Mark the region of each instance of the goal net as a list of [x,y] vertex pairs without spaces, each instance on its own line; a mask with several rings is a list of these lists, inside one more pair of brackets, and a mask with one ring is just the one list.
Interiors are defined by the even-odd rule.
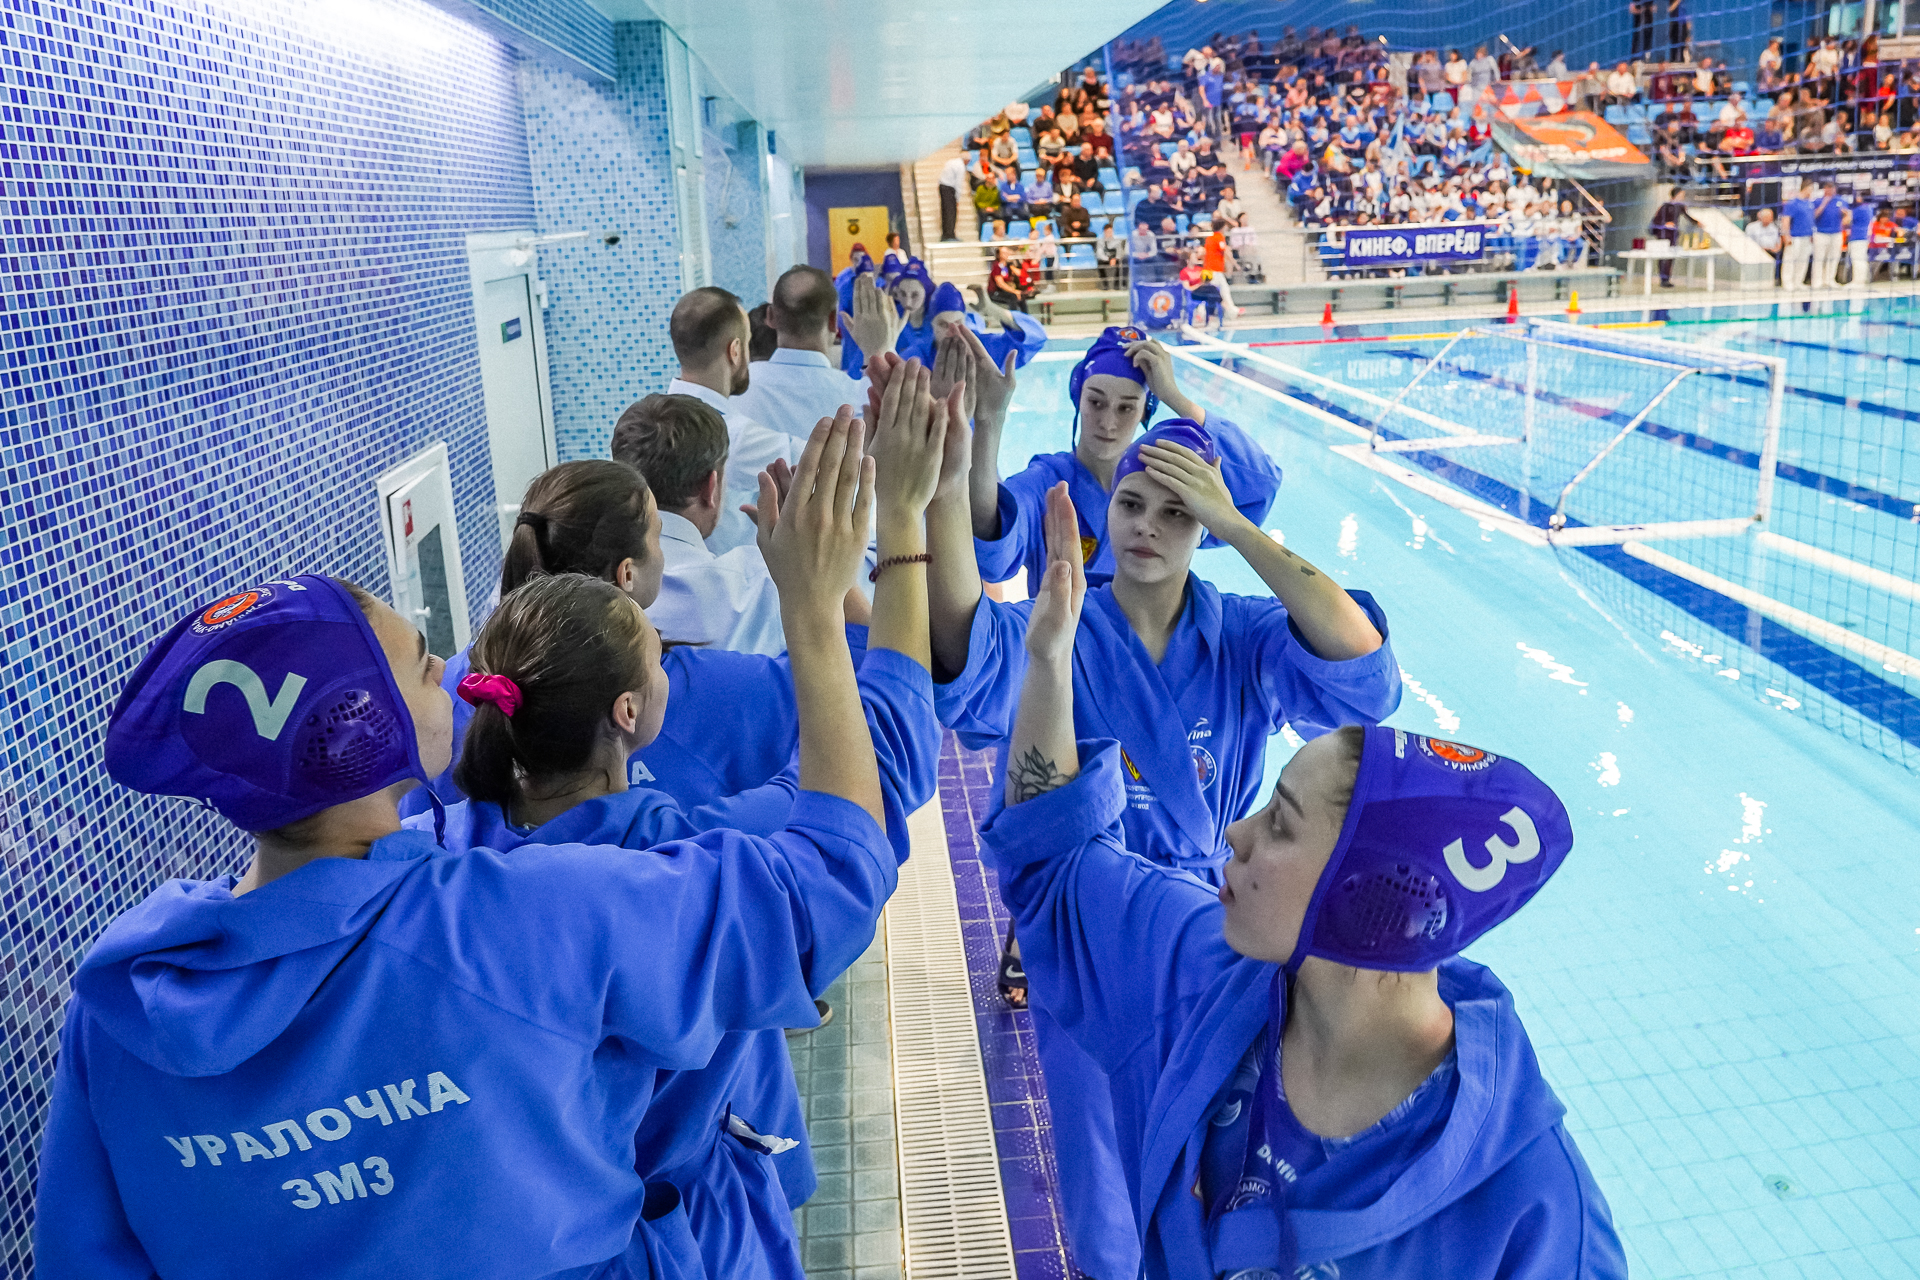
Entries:
[[1736,536],[1766,517],[1778,454],[1784,360],[1666,341],[1623,330],[1586,329],[1563,322],[1524,320],[1465,329],[1425,358],[1409,353],[1410,377],[1371,414],[1371,453],[1417,455],[1520,523],[1541,530],[1554,545],[1568,546]]

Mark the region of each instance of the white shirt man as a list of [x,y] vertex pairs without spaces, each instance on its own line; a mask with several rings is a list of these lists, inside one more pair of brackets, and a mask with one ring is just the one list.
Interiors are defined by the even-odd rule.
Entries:
[[1750,240],[1771,255],[1778,257],[1782,246],[1782,229],[1771,208],[1761,209],[1758,216],[1747,224],[1745,231]]
[[701,537],[698,527],[684,516],[662,510],[660,542],[664,569],[660,594],[646,612],[664,639],[699,643],[740,652],[776,655],[785,650],[778,594],[757,545],[750,543],[716,555]]
[[[694,396],[718,410],[726,420],[730,440],[724,500],[715,529],[705,543],[716,554],[755,544],[756,526],[738,509],[741,504],[759,502],[758,473],[780,459],[796,464],[805,441],[764,426],[733,404],[733,399],[699,383],[676,377],[667,385],[667,394]],[[852,382],[841,374],[841,381]]]

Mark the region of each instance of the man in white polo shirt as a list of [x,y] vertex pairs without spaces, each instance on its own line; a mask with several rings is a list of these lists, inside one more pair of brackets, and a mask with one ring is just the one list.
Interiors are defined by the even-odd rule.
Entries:
[[707,533],[707,548],[718,554],[755,542],[755,525],[738,509],[742,504],[758,502],[758,473],[778,460],[796,463],[805,440],[761,425],[730,400],[748,390],[750,377],[750,323],[738,296],[718,287],[703,287],[681,297],[670,317],[670,336],[681,374],[669,383],[667,394],[692,396],[721,413],[729,439],[725,487],[717,522]]
[[899,332],[897,308],[876,289],[856,290],[854,316],[839,314],[837,294],[831,278],[818,268],[802,265],[789,268],[775,283],[766,318],[776,332],[776,350],[754,370],[752,384],[734,403],[761,424],[805,441],[821,417],[831,418],[842,404],[852,405],[857,415],[864,412],[868,385],[866,378],[851,378],[839,368],[833,352],[836,315],[863,352],[891,350]]
[[664,640],[698,643],[741,652],[777,655],[785,649],[778,594],[757,544],[750,542],[716,555],[708,544],[732,488],[727,482],[729,429],[721,414],[702,399],[676,395],[649,395],[623,412],[614,430],[611,449],[614,459],[634,467],[647,479],[659,510],[663,571],[660,592],[646,612]]

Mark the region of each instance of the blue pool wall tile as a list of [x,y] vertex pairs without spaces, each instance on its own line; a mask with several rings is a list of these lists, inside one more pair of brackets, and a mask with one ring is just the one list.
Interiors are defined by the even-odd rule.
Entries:
[[489,33],[526,56],[584,75],[588,78],[611,81],[617,75],[614,34],[615,23],[588,0],[428,0],[438,8]]
[[[169,877],[207,877],[242,867],[245,837],[179,803],[132,796],[101,773],[101,733],[114,695],[149,643],[190,606],[289,571],[327,571],[388,592],[373,478],[438,439],[447,442],[470,601],[478,618],[496,573],[498,546],[465,235],[536,224],[517,54],[494,37],[417,0],[369,2],[366,22],[329,24],[299,0],[175,0],[168,4],[0,0],[0,635],[0,1133],[0,1277],[29,1275],[34,1172],[62,1014],[74,965],[108,922]],[[636,313],[659,285],[639,272],[621,286]],[[641,206],[622,219],[642,235],[653,211]]]
[[660,23],[616,23],[614,39],[618,74],[611,84],[595,84],[544,64],[522,62],[520,80],[537,225],[541,232],[618,231],[623,240],[612,250],[597,242],[542,247],[538,264],[552,299],[545,316],[557,442],[562,460],[606,456],[614,422],[625,407],[645,394],[663,390],[678,369],[665,334],[672,306],[682,291],[677,213],[667,111],[666,69]]
[[757,128],[751,124],[726,123],[721,130],[708,132],[704,154],[707,231],[713,283],[737,294],[749,308],[767,300],[772,283],[768,278],[765,173]]

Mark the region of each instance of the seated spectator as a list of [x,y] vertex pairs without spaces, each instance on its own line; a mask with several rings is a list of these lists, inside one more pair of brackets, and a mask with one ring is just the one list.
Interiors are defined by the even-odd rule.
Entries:
[[1757,154],[1776,154],[1786,147],[1786,139],[1781,130],[1777,115],[1770,114],[1754,132],[1753,152]]
[[1743,117],[1727,128],[1722,146],[1726,155],[1742,157],[1753,154],[1756,149],[1756,136]]
[[1171,171],[1174,177],[1184,180],[1188,173],[1194,169],[1199,160],[1187,142],[1183,138],[1178,144],[1173,155],[1168,158]]
[[976,212],[983,221],[991,220],[992,216],[1001,211],[1001,194],[997,178],[988,178],[974,187],[972,198],[976,208]]
[[1063,166],[1072,173],[1081,189],[1103,190],[1103,184],[1099,181],[1100,162],[1091,145],[1083,143],[1076,154],[1066,159]]
[[1027,297],[1022,282],[1020,268],[1013,258],[1011,247],[1003,246],[996,249],[994,261],[989,270],[987,292],[990,300],[1011,310],[1026,312]]
[[1230,183],[1221,189],[1221,197],[1212,213],[1213,221],[1233,227],[1243,227],[1247,225],[1247,215],[1244,205],[1237,198],[1235,185]]
[[999,169],[1017,165],[1019,158],[1018,148],[1010,133],[1002,132],[994,136],[989,148],[988,154],[989,162]]
[[1045,219],[1051,215],[1054,198],[1054,191],[1048,171],[1044,168],[1036,168],[1032,176],[1022,189],[1021,196],[1027,217],[1035,219]]
[[1756,90],[1762,94],[1774,91],[1783,84],[1783,63],[1782,40],[1776,37],[1771,39],[1757,60],[1757,73]]
[[1873,129],[1873,145],[1876,150],[1891,150],[1894,136],[1891,116],[1884,111],[1877,115]]
[[1819,149],[1824,152],[1842,153],[1854,151],[1854,142],[1850,118],[1847,112],[1839,111],[1829,120],[1819,135]]
[[1725,145],[1727,128],[1716,120],[1709,128],[1705,136],[1696,144],[1694,152],[1696,160],[1704,161],[1715,178],[1725,181],[1729,175],[1723,161],[1727,153]]
[[1060,256],[1060,248],[1051,220],[1042,219],[1035,222],[1029,236],[1031,243],[1026,255],[1027,260],[1033,264],[1039,277],[1049,281],[1053,280]]
[[1261,165],[1269,171],[1278,174],[1280,181],[1289,181],[1292,175],[1281,171],[1283,158],[1288,149],[1286,135],[1279,125],[1277,119],[1271,119],[1262,127],[1257,140],[1257,148]]
[[1107,222],[1093,246],[1095,259],[1099,269],[1099,284],[1104,289],[1114,289],[1120,287],[1124,273],[1124,258],[1128,250],[1128,243],[1117,233],[1116,220]]
[[1204,183],[1210,184],[1225,175],[1226,169],[1224,162],[1214,150],[1211,138],[1203,137],[1194,152],[1194,165],[1191,171],[1191,176],[1198,178]]
[[1066,146],[1058,129],[1050,128],[1039,135],[1035,147],[1035,151],[1040,167],[1053,168],[1068,154]]
[[1135,263],[1151,263],[1159,257],[1159,239],[1154,229],[1144,223],[1135,223],[1129,241],[1129,253]]
[[1060,211],[1060,220],[1064,237],[1069,239],[1084,238],[1090,234],[1091,224],[1091,214],[1083,207],[1080,195],[1076,193],[1069,198],[1066,204]]
[[1636,100],[1638,93],[1638,84],[1627,62],[1620,62],[1606,78],[1606,104],[1611,105],[1625,105]]
[[1717,114],[1717,122],[1730,128],[1736,123],[1746,121],[1747,113],[1743,96],[1736,90],[1721,105]]
[[991,223],[989,240],[995,242],[1001,242],[1009,239],[1008,226],[1007,220],[1003,218],[996,218]]
[[1657,136],[1657,160],[1667,174],[1684,176],[1688,172],[1691,150],[1683,135],[1678,120],[1669,120]]
[[1018,179],[1016,168],[1008,167],[1002,171],[998,183],[1000,200],[998,205],[1006,218],[1016,220],[1027,217],[1024,200],[1024,190]]
[[1090,146],[1096,158],[1111,158],[1114,153],[1113,138],[1107,131],[1104,116],[1097,116],[1081,131],[1080,141],[1083,146]]
[[689,395],[650,395],[627,408],[615,425],[611,448],[614,459],[644,471],[658,508],[664,571],[659,595],[646,613],[663,638],[772,657],[785,651],[778,595],[757,545],[751,541],[716,556],[703,541],[714,532],[727,501],[728,430],[720,412]]
[[1698,61],[1696,69],[1691,77],[1693,93],[1700,97],[1709,98],[1715,96],[1717,86],[1711,58],[1703,56]]

